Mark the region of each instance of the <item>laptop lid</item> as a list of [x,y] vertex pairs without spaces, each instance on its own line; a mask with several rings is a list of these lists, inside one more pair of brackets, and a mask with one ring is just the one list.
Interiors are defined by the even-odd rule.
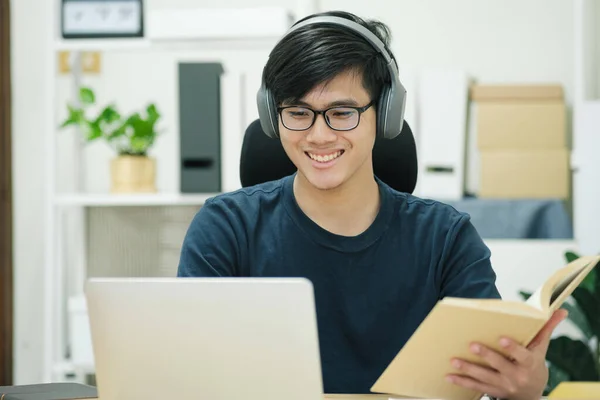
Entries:
[[308,280],[300,278],[94,278],[86,282],[86,293],[94,354],[98,390],[101,400],[160,399],[169,398],[178,400],[205,399],[317,400],[323,398],[323,391],[313,286]]

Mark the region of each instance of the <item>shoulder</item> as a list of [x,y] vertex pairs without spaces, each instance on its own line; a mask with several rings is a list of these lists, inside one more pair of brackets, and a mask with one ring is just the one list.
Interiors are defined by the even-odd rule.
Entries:
[[216,195],[207,199],[194,216],[189,226],[187,235],[190,240],[217,235],[221,235],[223,240],[228,240],[232,242],[237,242],[248,235],[250,231],[255,229],[259,220],[267,214],[274,212],[275,207],[269,207],[265,205],[278,203],[284,178],[283,179]]
[[464,212],[459,211],[453,206],[442,201],[420,197],[409,193],[399,192],[386,185],[383,185],[390,199],[393,204],[396,215],[400,220],[417,224],[419,228],[432,229],[432,228],[450,230],[458,228],[462,225],[470,222],[470,215]]
[[465,246],[481,247],[482,241],[477,231],[473,225],[469,214],[458,210],[453,206],[442,201],[424,198],[411,194],[396,191],[388,187],[388,195],[394,206],[394,226],[406,237],[412,238],[414,244],[428,248],[430,252],[436,253],[440,259],[447,257],[449,252],[454,251],[457,246]]
[[279,180],[267,182],[253,186],[239,189],[231,192],[222,193],[208,199],[204,205],[214,209],[229,210],[242,210],[247,212],[255,209],[266,203],[276,201],[280,198],[284,181],[289,178],[287,177]]
[[231,229],[236,230],[245,230],[255,226],[258,220],[272,213],[276,213],[280,209],[277,205],[281,204],[282,190],[286,177],[279,180],[267,182],[253,186],[242,188],[237,190],[216,195],[206,200],[193,219],[192,224],[203,226],[207,224],[218,224],[222,226],[226,225]]
[[248,244],[257,228],[261,219],[266,215],[272,215],[274,207],[264,206],[269,203],[276,204],[280,196],[283,180],[275,181],[220,194],[207,199],[194,216],[187,230],[182,247],[178,272],[178,276],[238,276],[243,267],[246,251]]
[[441,201],[423,198],[410,194],[397,192],[389,188],[389,195],[395,205],[396,221],[404,236],[410,240],[419,258],[428,264],[434,278],[441,297],[448,296],[482,298],[498,298],[499,294],[495,285],[495,275],[490,262],[491,252],[473,225],[469,214],[458,210],[454,207]]

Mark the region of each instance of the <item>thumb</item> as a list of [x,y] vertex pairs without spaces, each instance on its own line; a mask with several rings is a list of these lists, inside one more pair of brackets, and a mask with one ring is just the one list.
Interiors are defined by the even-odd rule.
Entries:
[[557,309],[553,314],[544,326],[528,346],[529,349],[535,349],[539,347],[541,350],[546,351],[549,345],[550,340],[552,334],[555,329],[561,322],[567,318],[568,314],[567,310],[563,309]]

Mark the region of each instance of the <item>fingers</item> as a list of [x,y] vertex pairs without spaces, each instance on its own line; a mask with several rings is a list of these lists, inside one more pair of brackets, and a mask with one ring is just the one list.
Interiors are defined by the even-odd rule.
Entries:
[[553,332],[556,328],[563,320],[567,318],[568,314],[567,310],[561,309],[557,309],[553,314],[549,320],[531,342],[528,346],[529,349],[534,349],[540,347],[545,352],[548,346]]
[[533,367],[524,368],[506,358],[505,356],[489,348],[480,345],[471,347],[471,349],[490,365],[488,367],[461,360],[452,359],[452,366],[457,370],[457,374],[449,374],[446,379],[454,384],[500,398],[506,398],[515,394],[529,383],[527,371]]
[[470,346],[471,352],[477,355],[483,359],[492,368],[498,371],[504,372],[509,371],[514,368],[514,364],[508,359],[503,355],[487,347],[476,343]]
[[455,375],[448,375],[446,379],[449,382],[477,392],[482,393],[499,398],[503,398],[507,397],[507,393],[511,393],[505,389],[499,388],[482,382],[467,376]]
[[509,338],[500,338],[500,345],[506,352],[509,358],[513,360],[519,365],[527,367],[531,365],[533,361],[533,356],[531,350],[525,347],[520,344]]
[[456,373],[452,373],[447,376],[448,381],[457,385],[483,393],[500,398],[539,398],[549,375],[545,362],[545,350],[541,351],[545,345],[546,337],[550,337],[553,330],[567,315],[563,312],[557,312],[548,322],[538,337],[537,347],[532,349],[528,348],[509,338],[500,338],[500,345],[503,351],[497,351],[489,347],[476,343],[470,346],[471,352],[479,356],[477,363],[455,359],[451,360],[452,366],[456,369]]
[[502,382],[499,373],[495,370],[479,365],[462,360],[458,359],[453,359],[451,362],[453,368],[454,368],[463,376],[467,376],[477,381],[487,384],[491,387],[501,386]]

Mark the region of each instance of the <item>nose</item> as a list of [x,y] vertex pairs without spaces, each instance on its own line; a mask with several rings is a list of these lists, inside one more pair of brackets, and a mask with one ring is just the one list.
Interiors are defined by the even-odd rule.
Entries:
[[325,120],[325,116],[322,114],[317,116],[316,120],[312,127],[310,128],[306,137],[306,140],[312,143],[319,144],[329,143],[336,141],[337,137],[336,133],[328,126]]

